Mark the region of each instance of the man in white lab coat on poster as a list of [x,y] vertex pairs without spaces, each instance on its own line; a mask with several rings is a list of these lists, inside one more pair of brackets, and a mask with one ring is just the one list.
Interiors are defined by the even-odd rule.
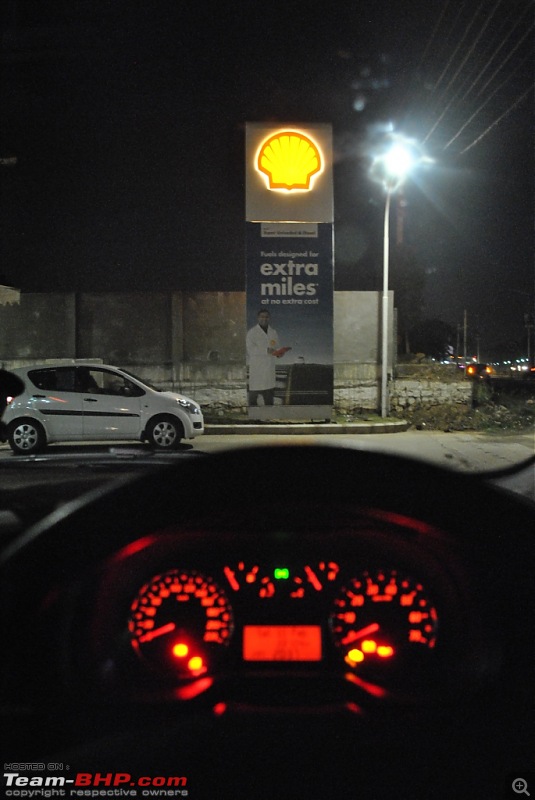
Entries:
[[249,369],[248,392],[248,400],[249,406],[257,406],[260,394],[263,398],[264,405],[271,406],[274,402],[274,392],[276,381],[275,357],[280,357],[277,332],[270,325],[270,312],[262,308],[258,313],[258,323],[247,332],[246,341],[247,361]]

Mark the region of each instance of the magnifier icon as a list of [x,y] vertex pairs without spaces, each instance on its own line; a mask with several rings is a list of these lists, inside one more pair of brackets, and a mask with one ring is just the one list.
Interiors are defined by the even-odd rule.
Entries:
[[515,793],[520,794],[525,794],[530,798],[530,794],[527,790],[528,785],[526,780],[522,778],[518,778],[513,780],[512,784],[512,788]]

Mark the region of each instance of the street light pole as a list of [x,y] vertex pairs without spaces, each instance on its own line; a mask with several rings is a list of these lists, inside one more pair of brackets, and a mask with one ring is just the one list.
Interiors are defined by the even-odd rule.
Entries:
[[382,303],[382,345],[381,368],[381,418],[388,417],[389,411],[388,382],[388,347],[389,299],[388,295],[389,273],[389,231],[390,215],[391,189],[387,186],[386,193],[384,219],[383,254],[383,280]]
[[382,326],[381,361],[381,415],[384,419],[389,413],[388,378],[389,298],[388,294],[389,272],[389,231],[391,198],[393,193],[401,187],[405,178],[410,170],[416,165],[426,160],[417,144],[400,136],[392,136],[391,141],[391,146],[381,154],[375,157],[370,169],[370,173],[373,179],[383,184],[386,193],[384,217],[383,256]]

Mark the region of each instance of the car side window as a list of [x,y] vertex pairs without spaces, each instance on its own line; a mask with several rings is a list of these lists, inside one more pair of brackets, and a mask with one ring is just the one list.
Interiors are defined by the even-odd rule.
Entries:
[[102,381],[99,378],[98,372],[86,367],[78,367],[76,370],[76,391],[83,393],[100,393]]
[[59,367],[55,368],[28,371],[28,376],[36,388],[46,391],[56,391],[69,392],[76,391],[75,384],[75,370],[71,367]]
[[142,397],[145,393],[142,388],[133,383],[127,379],[124,379],[124,387],[122,392],[125,396],[134,397]]
[[118,396],[135,397],[143,395],[143,390],[138,387],[129,380],[120,375],[104,371],[100,372],[102,389],[100,391],[104,394]]
[[28,372],[28,377],[34,386],[39,389],[49,391],[57,388],[56,381],[56,373],[55,369],[42,369],[40,370],[32,370]]
[[56,387],[58,391],[73,392],[75,391],[75,369],[68,367],[66,368],[58,368],[56,371],[56,379],[57,385]]

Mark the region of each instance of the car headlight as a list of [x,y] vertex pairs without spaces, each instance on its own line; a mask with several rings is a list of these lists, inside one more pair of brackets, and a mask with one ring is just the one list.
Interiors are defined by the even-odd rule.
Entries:
[[200,408],[193,403],[184,399],[180,399],[177,401],[179,405],[191,414],[195,415],[200,413]]

